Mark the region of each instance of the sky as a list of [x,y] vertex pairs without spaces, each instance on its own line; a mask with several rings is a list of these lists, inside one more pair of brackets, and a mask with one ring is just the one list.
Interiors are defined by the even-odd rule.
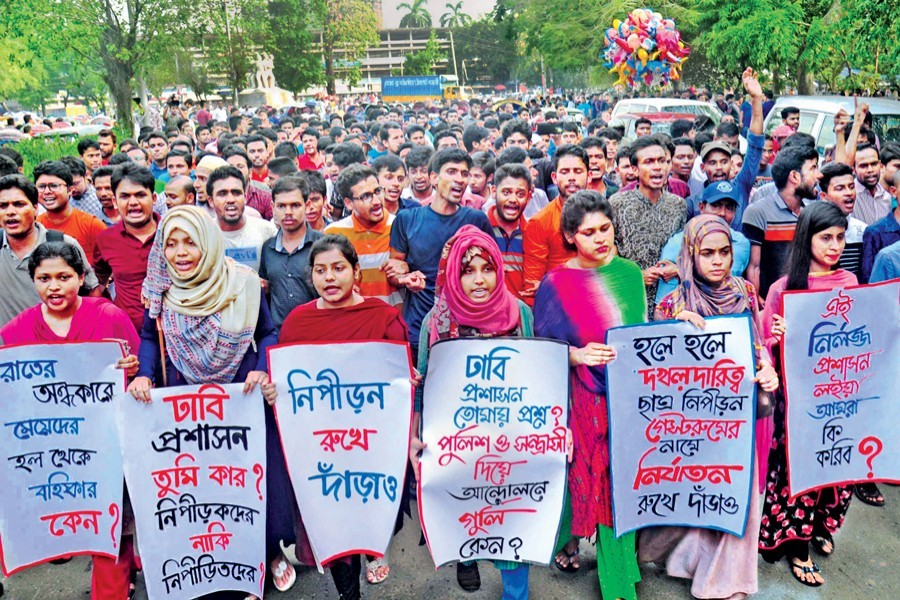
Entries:
[[[397,5],[405,0],[383,0],[383,14],[384,24],[386,28],[397,28],[402,15],[397,9]],[[494,4],[494,0],[463,0],[463,6],[474,19],[491,10]],[[451,0],[428,0],[427,5],[432,15],[433,24],[437,27],[441,15],[448,11],[445,6]],[[406,0],[411,4],[411,0]]]

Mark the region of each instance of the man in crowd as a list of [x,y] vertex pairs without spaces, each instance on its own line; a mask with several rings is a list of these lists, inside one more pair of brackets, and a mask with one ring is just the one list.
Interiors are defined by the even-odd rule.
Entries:
[[77,150],[87,169],[87,175],[89,178],[92,172],[103,164],[103,157],[100,146],[97,141],[89,138],[84,138],[79,141],[77,145]]
[[495,204],[487,209],[487,214],[494,232],[494,237],[503,255],[505,282],[508,289],[519,298],[524,287],[524,261],[525,257],[523,237],[527,222],[524,217],[524,211],[532,197],[534,188],[530,170],[521,163],[502,165],[495,173]]
[[98,134],[97,142],[101,151],[102,163],[103,166],[108,165],[110,157],[115,153],[117,138],[116,133],[111,129],[102,129]]
[[862,144],[857,147],[854,160],[855,166],[857,197],[853,215],[868,225],[870,225],[883,218],[890,212],[891,202],[891,194],[881,185],[882,165],[878,149],[872,144]]
[[101,214],[97,216],[108,228],[121,220],[121,215],[119,212],[112,189],[111,179],[113,170],[113,167],[107,166],[103,166],[94,171],[93,178],[93,182],[98,200],[101,205]]
[[299,170],[311,170],[313,171],[322,169],[324,161],[324,157],[318,147],[320,136],[318,129],[314,128],[307,128],[300,136],[302,146],[305,153],[298,157],[297,163]]
[[169,150],[169,144],[168,139],[164,133],[160,131],[154,131],[146,136],[147,151],[149,152],[151,161],[149,167],[155,179],[163,184],[168,180],[168,173],[166,167],[166,160]]
[[405,159],[406,170],[409,180],[409,187],[403,191],[403,196],[414,200],[422,204],[426,204],[432,196],[433,190],[432,180],[429,171],[429,163],[434,153],[429,147],[417,147],[410,150]]
[[276,228],[271,222],[258,218],[245,216],[246,196],[246,180],[241,171],[229,164],[215,170],[211,173],[206,184],[206,192],[216,214],[217,222],[224,236],[226,247],[225,254],[258,272],[261,250],[264,242],[276,234]]
[[605,197],[609,197],[619,190],[608,184],[606,180],[607,161],[605,140],[591,136],[580,140],[579,145],[586,151],[588,158],[588,166],[587,189],[598,192]]
[[184,205],[195,205],[196,193],[193,180],[185,176],[177,176],[169,180],[165,187],[165,201],[168,210],[175,206]]
[[[365,164],[366,158],[364,151],[358,145],[348,142],[331,147],[332,167],[329,173],[322,173],[330,177],[330,184],[334,182],[342,170],[354,164]],[[342,218],[349,209],[345,204],[344,199],[337,190],[332,187],[331,191],[330,206],[332,220],[338,220]]]
[[5,325],[23,311],[41,302],[28,268],[29,260],[36,247],[47,241],[64,241],[76,246],[82,258],[82,265],[85,275],[83,290],[88,290],[91,296],[99,296],[102,292],[95,274],[82,248],[75,238],[56,231],[51,231],[36,221],[38,201],[38,189],[22,175],[13,174],[0,177],[0,224],[3,230],[0,240],[0,279],[3,283],[3,291],[0,295],[0,327]]
[[635,189],[621,191],[610,198],[615,238],[619,256],[636,262],[642,271],[648,302],[648,318],[652,318],[658,279],[670,280],[676,276],[677,270],[674,264],[660,264],[662,248],[672,235],[684,227],[686,205],[684,199],[666,190],[670,168],[670,156],[664,142],[657,136],[652,135],[637,139],[630,147],[630,161],[637,169],[638,183]]
[[386,210],[395,215],[402,210],[421,207],[420,203],[414,199],[403,197],[406,181],[406,169],[403,162],[399,157],[389,154],[378,158],[371,164],[379,179],[379,185],[384,189],[384,201]]
[[859,278],[861,263],[863,239],[866,224],[851,215],[856,201],[856,192],[853,169],[844,163],[831,162],[821,168],[821,178],[819,182],[819,187],[821,191],[821,200],[829,202],[838,207],[848,219],[848,226],[845,233],[845,246],[839,262],[839,267],[852,273]]
[[550,203],[528,222],[524,232],[523,241],[525,258],[524,263],[524,288],[520,294],[529,304],[533,303],[535,294],[543,276],[553,268],[576,255],[565,242],[560,227],[560,219],[563,206],[567,200],[578,191],[586,188],[588,176],[589,160],[586,151],[579,146],[563,145],[558,148],[553,159],[551,179],[559,189],[559,196]]
[[222,152],[222,156],[227,163],[241,171],[248,183],[246,190],[246,206],[256,211],[260,217],[266,220],[271,220],[273,214],[271,195],[268,186],[251,180],[251,159],[247,153],[238,146],[232,145],[225,148]]
[[790,128],[795,132],[799,129],[800,119],[800,110],[795,107],[785,107],[781,112],[782,125]]
[[72,175],[72,184],[69,190],[70,203],[74,208],[102,219],[103,210],[95,189],[87,175],[87,170],[84,161],[74,156],[64,156],[59,161],[68,167]]
[[255,182],[265,183],[268,176],[268,170],[267,165],[269,158],[269,152],[266,138],[260,135],[251,135],[247,138],[246,151],[250,164],[250,168],[249,173],[250,177],[250,181]]
[[38,216],[38,222],[49,229],[60,231],[77,240],[90,260],[93,256],[97,235],[107,227],[96,217],[71,206],[69,192],[73,181],[71,170],[61,161],[44,161],[37,166],[34,171],[35,184],[39,195],[39,200],[46,212]]
[[868,227],[864,232],[860,274],[860,283],[869,283],[876,257],[882,249],[895,244],[900,240],[900,207],[895,199],[900,198],[900,170],[894,173],[892,184],[889,189],[891,194],[894,198],[893,210],[884,217]]
[[180,150],[170,150],[166,158],[166,168],[169,179],[176,176],[190,176],[193,164],[193,160],[190,154]]
[[635,122],[635,134],[637,138],[639,138],[653,134],[652,133],[652,123],[649,119],[643,118],[638,118]]
[[770,286],[784,273],[798,218],[807,202],[816,198],[816,187],[821,177],[818,167],[819,156],[814,147],[799,144],[780,151],[773,164],[773,178],[778,195],[762,197],[748,207],[745,213],[742,231],[751,243],[751,256],[747,271],[747,278],[757,289],[761,300],[765,299]]
[[126,163],[113,170],[111,177],[111,185],[121,217],[118,222],[98,235],[94,253],[95,267],[100,284],[106,286],[113,276],[115,283],[115,294],[114,303],[127,312],[137,331],[141,330],[144,318],[144,307],[141,297],[141,288],[147,272],[148,257],[153,244],[159,217],[153,213],[155,183],[152,175],[148,169],[132,163]]
[[306,274],[311,246],[324,234],[307,227],[305,210],[308,187],[303,179],[295,175],[279,179],[272,188],[274,217],[279,231],[263,244],[259,272],[268,293],[270,309],[275,326],[279,329],[288,315],[295,307],[315,299],[317,294]]
[[394,154],[399,154],[400,146],[404,143],[405,139],[402,128],[397,123],[383,123],[379,130],[379,137],[382,143],[388,152]]
[[363,165],[352,165],[339,174],[336,185],[342,195],[350,204],[352,211],[350,215],[325,227],[325,234],[337,234],[346,236],[357,252],[361,269],[361,278],[358,282],[359,292],[364,296],[374,296],[394,306],[399,306],[403,300],[400,290],[391,284],[381,267],[390,258],[390,242],[391,230],[395,217],[384,207],[384,190],[375,171],[371,168]]

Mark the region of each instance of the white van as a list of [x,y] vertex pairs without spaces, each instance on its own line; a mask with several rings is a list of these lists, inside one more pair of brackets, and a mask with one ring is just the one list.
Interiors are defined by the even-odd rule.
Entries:
[[[787,107],[797,107],[800,111],[800,120],[799,131],[811,135],[815,138],[817,151],[823,155],[827,149],[836,143],[834,131],[834,116],[842,107],[852,116],[855,111],[854,97],[841,96],[824,96],[784,96],[777,99],[765,122],[764,131],[769,134],[782,124],[781,111]],[[892,141],[900,141],[900,101],[883,98],[858,98],[856,102],[863,102],[869,105],[873,120],[872,125],[881,142]]]
[[631,99],[623,99],[617,102],[611,113],[613,117],[626,113],[635,114],[660,112],[673,113],[688,113],[698,115],[705,115],[711,117],[716,124],[720,123],[723,115],[721,111],[712,103],[674,98],[633,98]]

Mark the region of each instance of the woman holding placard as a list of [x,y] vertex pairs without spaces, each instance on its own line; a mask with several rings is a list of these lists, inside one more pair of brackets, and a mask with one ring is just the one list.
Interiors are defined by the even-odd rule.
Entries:
[[[675,290],[664,297],[656,308],[655,321],[678,320],[689,322],[702,330],[705,326],[704,318],[720,315],[750,314],[758,372],[755,380],[766,393],[775,392],[780,382],[763,343],[755,289],[751,283],[731,275],[733,256],[731,228],[721,217],[706,214],[695,217],[684,228],[684,240],[678,260],[679,284]],[[741,538],[723,532],[700,528],[662,527],[643,529],[639,536],[639,562],[665,562],[669,576],[692,579],[691,594],[698,598],[731,598],[757,592],[757,559],[759,524],[759,496],[751,490],[745,537]]]
[[[819,489],[790,498],[787,473],[785,398],[781,393],[775,406],[773,447],[770,456],[759,542],[760,553],[767,562],[774,563],[783,557],[788,559],[792,574],[801,584],[817,588],[825,582],[817,564],[809,558],[810,544],[823,556],[831,556],[835,547],[833,535],[841,526],[852,496],[852,486],[837,486]],[[775,282],[769,290],[763,314],[763,324],[772,356],[778,356],[777,347],[782,341],[786,326],[783,316],[783,293],[790,290],[827,290],[857,285],[857,278],[851,272],[836,268],[845,245],[846,217],[835,205],[825,202],[813,202],[804,208],[799,218],[788,263],[788,274]]]
[[616,357],[613,348],[602,343],[609,328],[646,322],[646,293],[640,269],[636,263],[616,256],[610,204],[594,191],[579,191],[567,201],[562,211],[561,226],[566,243],[577,251],[576,256],[547,274],[538,288],[535,304],[535,335],[569,342],[571,372],[569,425],[574,435],[574,453],[568,476],[569,496],[572,508],[571,539],[556,559],[559,568],[574,570],[578,563],[578,538],[597,534],[598,571],[603,598],[636,598],[635,585],[640,579],[635,553],[635,533],[616,538],[613,532],[605,366]]
[[[368,341],[379,340],[408,341],[407,327],[397,309],[377,298],[364,297],[354,290],[362,275],[358,255],[350,242],[344,235],[327,235],[313,243],[309,258],[310,276],[319,298],[297,307],[289,314],[281,328],[279,343]],[[324,565],[330,569],[336,588],[343,600],[358,600],[360,596],[361,561],[359,554]],[[304,564],[316,564],[302,521],[295,521],[297,559]],[[390,572],[387,556],[377,559],[373,557],[368,561],[366,575],[368,583],[377,584],[383,582]],[[277,395],[273,388],[263,387],[267,402],[274,404]],[[307,515],[307,518],[321,518],[321,515]],[[398,515],[397,531],[403,518]],[[403,503],[408,513],[408,497]]]
[[[265,349],[276,342],[275,330],[257,273],[225,256],[225,240],[216,223],[201,208],[184,205],[169,210],[160,223],[148,261],[148,267],[142,293],[148,305],[141,333],[140,370],[128,390],[138,401],[149,402],[151,387],[170,387],[193,384],[245,382],[244,392],[249,393],[257,385],[269,385]],[[282,490],[290,490],[274,419],[267,414],[267,553],[273,575],[277,569],[287,570],[288,581],[293,582],[293,569],[278,547],[276,498],[283,497]]]
[[[439,340],[472,337],[486,338],[503,336],[533,337],[533,319],[531,309],[508,291],[504,281],[503,257],[495,240],[474,226],[466,224],[445,245],[441,256],[436,282],[434,308],[424,317],[419,342],[418,371],[426,375],[430,347]],[[503,598],[510,600],[528,600],[528,564],[508,561],[493,561],[501,573],[503,584]],[[472,592],[480,589],[480,576],[476,562],[459,562],[457,566],[457,580],[463,590]],[[423,391],[421,386],[416,391],[416,417],[413,431],[417,431],[422,408]],[[422,447],[416,438],[412,450]]]
[[[119,360],[116,367],[125,370],[129,378],[138,371],[138,357],[131,353],[141,342],[127,313],[104,298],[80,297],[78,292],[84,280],[84,264],[77,248],[65,242],[48,242],[36,247],[29,260],[28,267],[42,303],[22,312],[0,330],[0,344],[14,344],[103,341],[118,340],[122,342],[127,356]],[[136,566],[133,548],[133,525],[129,518],[123,526],[122,546],[118,560],[97,556],[93,557],[91,600],[101,600],[109,598],[124,598],[129,594],[130,574]],[[131,513],[130,507],[125,509],[126,519]]]

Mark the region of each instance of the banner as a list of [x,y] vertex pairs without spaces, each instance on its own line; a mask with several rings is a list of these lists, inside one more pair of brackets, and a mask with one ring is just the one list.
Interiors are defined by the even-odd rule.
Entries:
[[471,339],[442,340],[431,347],[423,399],[422,438],[427,445],[421,459],[419,497],[420,520],[435,564],[439,567],[454,561],[493,559],[549,564],[554,550],[566,486],[568,381],[568,345],[557,341],[513,338]]
[[125,355],[117,342],[90,342],[9,346],[0,348],[0,405],[3,413],[0,446],[3,450],[2,475],[3,486],[0,495],[0,558],[5,576],[34,565],[67,555],[94,554],[116,557],[121,533],[123,486],[121,457],[117,440],[109,438],[108,433],[114,426],[113,397],[124,391],[125,373],[115,368],[115,363]]
[[647,526],[680,526],[717,529],[742,538],[746,527],[752,480],[756,395],[753,344],[749,315],[735,315],[707,318],[703,331],[688,323],[671,321],[609,329],[606,343],[616,349],[616,359],[607,366],[607,375],[612,491],[615,534],[619,536]]
[[411,374],[408,344],[398,342],[374,341],[341,343],[284,345],[270,348],[268,358],[270,372],[279,392],[275,408],[282,443],[294,491],[314,555],[319,565],[343,556],[364,553],[382,556],[389,545],[399,512],[408,456],[412,409]]
[[265,575],[266,482],[265,477],[266,460],[264,402],[258,387],[251,394],[243,395],[242,384],[209,384],[153,389],[150,403],[140,403],[128,395],[117,398],[117,425],[123,453],[125,476],[134,513],[148,596],[151,600],[192,598],[218,591],[238,591],[262,597]]
[[900,443],[896,431],[900,418],[900,304],[900,279],[892,282],[827,291],[788,292],[784,297],[785,336],[782,351],[785,379],[789,489],[793,497],[811,489],[842,483],[900,480]]

